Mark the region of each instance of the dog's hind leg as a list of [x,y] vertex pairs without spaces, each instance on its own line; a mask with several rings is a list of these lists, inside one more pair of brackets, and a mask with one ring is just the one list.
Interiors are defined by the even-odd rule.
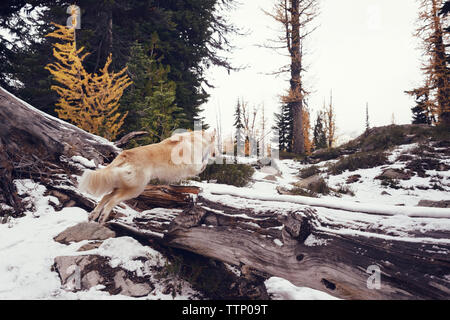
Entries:
[[98,221],[99,223],[104,224],[108,219],[111,212],[113,208],[121,202],[138,196],[143,191],[144,187],[138,187],[140,188],[124,189],[117,189],[117,190],[106,203],[102,211]]
[[118,189],[114,189],[112,192],[104,196],[103,197],[99,203],[97,205],[94,210],[90,213],[89,217],[89,221],[96,221],[99,217],[108,201],[113,197],[117,190]]

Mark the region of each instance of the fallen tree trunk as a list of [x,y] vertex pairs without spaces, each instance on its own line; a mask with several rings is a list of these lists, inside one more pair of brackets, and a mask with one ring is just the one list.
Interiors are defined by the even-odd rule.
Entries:
[[[132,223],[119,221],[111,222],[112,227],[132,235],[158,242],[164,245],[183,249],[250,270],[265,274],[284,278],[299,286],[304,286],[324,291],[336,297],[347,299],[450,299],[450,280],[448,276],[450,269],[450,244],[448,239],[442,240],[439,231],[422,233],[418,230],[412,230],[410,235],[401,237],[391,236],[379,230],[370,230],[371,219],[356,228],[346,224],[335,224],[323,218],[312,208],[304,207],[294,211],[276,212],[270,210],[257,212],[249,208],[233,207],[208,200],[200,195],[196,204],[180,213],[167,211],[165,219],[160,211],[154,214],[150,212],[143,216],[136,217]],[[414,239],[414,233],[420,238]]]
[[0,135],[8,151],[16,162],[28,163],[32,164],[39,160],[41,161],[48,160],[52,162],[59,161],[61,156],[70,158],[77,155],[93,161],[97,164],[102,164],[110,162],[117,155],[120,150],[107,140],[88,133],[68,123],[48,115],[31,106],[12,95],[0,87]]

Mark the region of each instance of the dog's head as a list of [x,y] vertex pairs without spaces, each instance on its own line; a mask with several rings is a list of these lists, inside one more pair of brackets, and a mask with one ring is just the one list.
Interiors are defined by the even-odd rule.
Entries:
[[214,157],[215,157],[217,153],[216,146],[215,141],[216,143],[216,129],[212,130],[214,131],[208,132],[204,131],[202,132],[204,144],[206,145],[209,150],[209,156]]

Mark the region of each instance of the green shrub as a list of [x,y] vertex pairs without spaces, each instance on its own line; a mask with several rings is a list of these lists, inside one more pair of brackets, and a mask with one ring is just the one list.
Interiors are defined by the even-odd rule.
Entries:
[[339,188],[335,191],[341,194],[347,194],[345,195],[355,196],[355,194],[351,188],[345,185],[339,185]]
[[322,178],[320,178],[318,182],[310,185],[309,188],[312,192],[319,194],[327,195],[330,194],[331,189],[329,187],[326,181]]
[[399,182],[400,181],[396,179],[386,178],[381,180],[381,185],[388,188],[396,189],[400,189],[401,187]]
[[201,180],[217,180],[217,183],[224,184],[233,185],[238,187],[242,187],[246,186],[249,182],[252,176],[255,171],[250,165],[244,164],[208,164],[205,169],[199,176]]
[[280,151],[279,154],[279,158],[282,160],[289,160],[300,161],[300,162],[305,160],[305,156],[304,155],[300,155],[295,153],[284,151]]
[[388,161],[386,154],[383,152],[359,152],[341,159],[337,162],[329,166],[329,172],[334,175],[340,174],[347,170],[350,171],[354,171],[360,169],[364,169],[376,167],[387,163]]
[[333,160],[339,158],[342,154],[340,150],[340,148],[329,148],[327,149],[320,149],[314,152],[310,157],[312,159],[316,159],[320,161],[324,161]]
[[288,194],[293,195],[303,196],[308,197],[312,197],[316,198],[318,197],[316,193],[315,193],[310,190],[299,187],[294,187],[288,191]]
[[297,186],[289,190],[289,193],[293,195],[297,195],[311,197],[316,197],[319,195],[317,194],[327,195],[331,193],[331,189],[323,178],[320,178],[319,180],[309,184],[307,187],[301,187]]

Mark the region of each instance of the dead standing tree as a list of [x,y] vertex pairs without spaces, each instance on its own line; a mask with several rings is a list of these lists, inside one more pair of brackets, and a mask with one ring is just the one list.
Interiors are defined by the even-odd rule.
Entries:
[[303,123],[303,110],[305,98],[307,93],[303,80],[303,74],[305,70],[304,57],[304,43],[307,36],[315,29],[310,27],[311,23],[318,14],[318,4],[317,0],[277,0],[273,12],[263,11],[269,16],[273,18],[283,26],[283,31],[281,36],[276,40],[271,41],[275,45],[266,45],[265,47],[277,50],[282,49],[287,49],[290,59],[290,64],[281,68],[276,74],[285,73],[290,73],[290,88],[288,94],[282,98],[283,102],[287,104],[292,111],[293,117],[292,121],[293,131],[293,145],[292,152],[302,155],[305,151]]

